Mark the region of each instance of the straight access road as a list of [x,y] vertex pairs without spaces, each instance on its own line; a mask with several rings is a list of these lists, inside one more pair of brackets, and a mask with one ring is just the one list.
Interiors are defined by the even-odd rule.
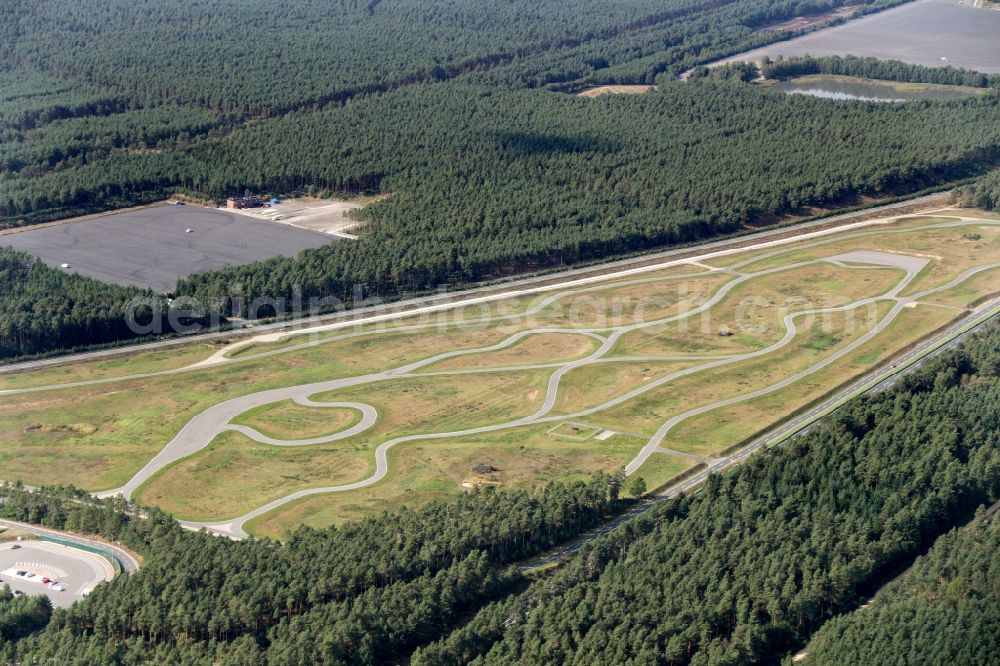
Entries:
[[206,342],[277,332],[302,332],[339,323],[362,325],[430,311],[441,311],[465,305],[509,298],[512,292],[558,288],[577,279],[592,276],[614,277],[632,270],[659,264],[668,259],[683,259],[718,250],[746,248],[769,241],[792,238],[823,229],[840,229],[882,213],[939,206],[945,203],[950,192],[940,192],[858,211],[838,214],[811,221],[690,246],[579,268],[553,271],[540,275],[517,278],[457,291],[450,291],[389,304],[381,303],[334,313],[273,322],[244,329],[199,333],[106,349],[0,365],[0,374],[21,372],[74,363],[104,359],[141,352],[157,350],[195,342]]

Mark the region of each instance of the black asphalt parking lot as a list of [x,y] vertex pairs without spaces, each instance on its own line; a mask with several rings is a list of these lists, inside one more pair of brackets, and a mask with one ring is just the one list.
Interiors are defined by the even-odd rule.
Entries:
[[294,256],[303,250],[322,246],[336,240],[328,235],[273,222],[257,220],[244,215],[192,205],[177,206],[162,205],[70,223],[28,230],[0,237],[0,243],[35,255],[52,267],[71,264],[66,270],[107,282],[144,287],[160,292],[172,291],[178,279],[194,273],[248,263],[277,256]]

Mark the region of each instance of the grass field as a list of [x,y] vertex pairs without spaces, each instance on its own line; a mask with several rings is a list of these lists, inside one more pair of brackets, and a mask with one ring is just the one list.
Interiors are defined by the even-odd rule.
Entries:
[[360,420],[360,414],[354,410],[342,408],[316,408],[304,407],[291,401],[271,403],[244,413],[232,421],[234,424],[248,426],[269,437],[286,440],[305,439],[328,435],[344,430]]
[[689,460],[663,452],[653,454],[640,468],[634,475],[641,478],[645,481],[648,491],[652,491],[669,482],[693,467],[695,463]]
[[778,82],[772,81],[764,81],[761,85],[787,93],[844,96],[848,98],[861,98],[879,100],[899,100],[908,101],[961,99],[959,98],[982,96],[989,93],[989,88],[977,88],[964,86],[877,80],[847,76],[819,74],[792,78]]
[[586,356],[597,348],[598,344],[594,338],[576,334],[550,333],[541,333],[525,337],[506,349],[474,355],[452,358],[424,368],[425,372],[437,372],[470,369],[498,368],[531,364],[544,364],[568,361]]
[[362,374],[380,366],[381,362],[403,364],[423,357],[437,349],[453,349],[461,345],[472,347],[498,343],[504,336],[489,330],[481,332],[393,334],[381,339],[361,338],[334,342],[286,354],[184,373],[48,391],[4,396],[0,408],[0,467],[5,475],[33,484],[73,483],[85,489],[96,490],[117,487],[127,480],[195,415],[218,402],[231,397],[282,386]]
[[173,465],[140,489],[138,497],[142,502],[159,506],[180,518],[195,520],[209,520],[220,515],[238,515],[293,491],[316,486],[350,482],[369,474],[372,446],[363,442],[346,445],[324,445],[304,447],[277,447],[259,444],[238,433],[228,432],[216,438],[209,447]]
[[506,421],[530,414],[541,404],[548,371],[536,371],[495,372],[437,377],[418,377],[391,380],[372,385],[317,394],[314,399],[324,402],[333,401],[363,402],[374,406],[381,416],[375,430],[388,436],[397,436],[466,428]]
[[[816,320],[812,327],[802,330],[778,356],[765,355],[758,358],[683,377],[591,418],[607,427],[652,436],[663,422],[684,411],[762,389],[815,364],[833,352],[842,348],[872,328],[876,322],[888,309],[887,303],[875,308],[863,308],[861,313],[846,313],[826,321]],[[719,424],[719,434],[713,425],[709,437],[678,437],[675,430],[663,446],[694,455],[711,455],[738,441],[731,438],[724,428],[728,420],[725,415],[733,414],[736,427],[756,430],[769,423],[769,419],[749,420],[740,418],[731,406],[714,414],[707,422]],[[781,391],[785,401],[794,398],[798,391]],[[836,380],[836,384],[850,377],[851,370],[847,369]]]
[[[440,315],[410,316],[391,323],[285,336],[241,349],[222,365],[181,370],[218,352],[225,344],[197,344],[1,377],[0,426],[0,477],[36,484],[71,483],[93,491],[121,486],[182,431],[183,426],[225,402],[260,393],[303,387],[301,396],[322,402],[353,402],[370,406],[378,416],[349,437],[324,444],[290,447],[271,446],[223,429],[231,421],[279,441],[326,437],[361,423],[361,414],[353,409],[305,407],[281,393],[229,414],[193,455],[177,458],[142,484],[135,497],[189,520],[230,520],[295,491],[373,480],[363,489],[326,493],[283,505],[245,525],[253,533],[281,536],[296,524],[326,525],[402,506],[414,506],[482,484],[521,488],[625,467],[665,422],[700,406],[712,409],[675,424],[660,445],[689,457],[656,452],[636,472],[651,489],[796,412],[958,317],[973,303],[1000,290],[1000,228],[981,212],[962,222],[941,213],[708,260],[703,265],[685,264],[566,289],[524,295]],[[906,278],[905,270],[883,266],[841,267],[825,259],[859,249],[928,260],[902,295],[928,293],[888,322],[895,300],[884,297]],[[307,385],[360,377],[352,387],[307,390]],[[785,317],[793,313],[797,333],[785,342]],[[378,471],[375,452],[388,443],[385,470]],[[964,271],[985,269],[948,288]],[[761,396],[715,406],[759,391]],[[104,379],[78,387],[61,384]],[[883,321],[885,330],[866,338]]]
[[226,344],[200,343],[167,348],[162,350],[143,352],[116,357],[101,361],[63,365],[39,371],[6,374],[0,375],[0,390],[20,389],[58,384],[156,372],[180,368],[204,360]]
[[724,274],[713,274],[679,280],[675,279],[607,287],[561,298],[531,317],[532,326],[564,326],[574,328],[606,328],[631,324],[640,321],[649,321],[671,316],[690,310],[702,304],[725,283],[732,277]]
[[585,366],[572,370],[563,378],[554,413],[559,414],[568,414],[599,405],[627,392],[632,389],[672,373],[696,366],[700,362],[694,361],[683,362],[643,361],[641,362],[622,362],[595,364]]
[[[249,524],[253,534],[280,537],[292,526],[302,523],[317,526],[335,524],[406,506],[414,508],[433,500],[462,492],[471,484],[490,483],[503,487],[533,488],[552,480],[570,481],[585,478],[595,471],[621,468],[643,445],[642,439],[617,435],[605,441],[575,441],[549,435],[547,429],[535,426],[512,429],[508,431],[457,439],[425,441],[394,449],[390,457],[390,474],[383,482],[362,490],[313,497],[283,507]],[[486,464],[498,471],[488,475],[476,474],[474,467]]]
[[924,301],[931,304],[937,304],[948,307],[961,308],[968,304],[984,298],[1000,295],[1000,267],[981,273],[953,288],[928,297]]
[[774,423],[795,410],[806,407],[815,400],[822,398],[830,390],[871,369],[891,356],[897,347],[891,342],[893,338],[910,337],[917,339],[952,320],[955,313],[935,308],[923,307],[905,311],[887,329],[884,336],[877,338],[845,358],[839,363],[795,384],[793,389],[779,392],[695,417],[683,423],[671,433],[662,445],[671,449],[694,452],[717,452],[746,440],[761,431],[761,424]]
[[901,276],[900,272],[890,269],[852,270],[828,264],[814,264],[809,266],[771,274],[756,280],[751,280],[737,287],[721,302],[704,316],[667,325],[639,329],[622,338],[615,350],[615,356],[664,355],[674,353],[713,354],[743,353],[763,348],[779,340],[784,333],[782,321],[787,314],[816,308],[837,307],[859,299],[876,296],[888,291]]

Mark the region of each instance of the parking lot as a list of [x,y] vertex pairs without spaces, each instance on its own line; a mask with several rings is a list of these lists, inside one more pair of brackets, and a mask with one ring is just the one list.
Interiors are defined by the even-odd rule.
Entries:
[[0,544],[0,584],[7,584],[13,591],[29,595],[45,594],[56,607],[67,607],[87,594],[98,584],[114,577],[115,572],[111,564],[99,555],[49,542],[30,540]]
[[337,241],[330,235],[293,226],[274,223],[222,210],[190,205],[160,205],[63,224],[53,225],[0,236],[0,245],[7,245],[40,257],[47,265],[78,273],[107,282],[144,287],[160,292],[172,291],[178,279],[194,273],[253,262],[277,256],[294,256],[303,250],[322,246]]

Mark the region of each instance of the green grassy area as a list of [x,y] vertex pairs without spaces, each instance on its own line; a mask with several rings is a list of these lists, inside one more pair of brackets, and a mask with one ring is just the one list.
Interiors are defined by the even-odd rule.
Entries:
[[560,298],[532,316],[535,326],[589,327],[602,328],[635,324],[676,315],[687,311],[704,303],[725,283],[731,280],[732,276],[725,274],[716,274],[680,279],[679,275],[694,273],[703,270],[691,265],[686,270],[676,270],[661,276],[655,282],[651,276],[639,275],[632,279],[643,279],[642,283],[586,291]]
[[599,342],[592,337],[576,334],[554,333],[540,333],[523,338],[509,347],[500,350],[472,355],[455,357],[421,368],[419,372],[437,372],[458,370],[514,367],[526,365],[565,362],[584,357],[597,349]]
[[192,417],[222,400],[262,390],[352,376],[426,357],[437,350],[493,345],[505,336],[490,330],[469,332],[425,332],[420,335],[395,335],[382,339],[364,338],[335,342],[281,355],[183,373],[35,393],[8,395],[0,402],[0,467],[6,476],[35,485],[70,482],[91,491],[121,486],[167,443]]
[[903,311],[884,333],[838,361],[783,390],[748,401],[705,413],[682,423],[670,432],[663,443],[664,447],[685,451],[720,452],[753,436],[768,426],[823,397],[831,390],[869,371],[890,357],[903,346],[917,340],[951,321],[959,313],[938,308],[922,307]]
[[[416,507],[436,499],[463,492],[471,485],[488,483],[502,487],[537,487],[551,480],[583,480],[598,470],[606,471],[622,468],[639,450],[645,441],[638,438],[617,435],[603,442],[592,439],[580,442],[552,437],[545,426],[528,426],[506,431],[460,438],[405,443],[391,450],[389,456],[389,475],[381,482],[365,489],[317,496],[290,503],[247,524],[249,533],[261,536],[283,537],[290,527],[300,524],[327,526],[385,511],[394,511],[403,506]],[[475,468],[482,464],[497,470],[487,475],[477,474]]]
[[277,447],[258,443],[238,433],[228,432],[219,436],[205,449],[172,465],[140,487],[136,494],[138,501],[160,507],[181,519],[208,520],[241,515],[265,503],[294,491],[317,486],[348,483],[362,479],[371,474],[374,468],[373,457],[374,446],[372,440],[301,447]]
[[197,343],[164,348],[152,351],[125,354],[105,360],[63,365],[39,370],[0,375],[0,391],[45,386],[100,379],[157,372],[185,367],[205,359],[226,344],[218,341],[218,343]]
[[[372,429],[348,439],[314,447],[269,447],[230,432],[219,437],[205,449],[161,472],[142,488],[139,497],[188,519],[230,518],[298,489],[354,482],[372,473],[374,448],[388,439],[497,425],[531,415],[542,405],[553,368],[499,372],[496,367],[561,363],[590,354],[600,341],[571,331],[574,318],[592,323],[616,309],[626,319],[642,309],[644,295],[655,303],[645,310],[654,318],[696,307],[734,277],[724,273],[675,279],[698,269],[681,265],[668,270],[601,283],[571,315],[574,299],[565,295],[537,316],[514,316],[559,292],[528,296],[435,319],[410,317],[397,324],[297,336],[276,342],[273,355],[255,358],[250,352],[235,363],[133,380],[4,396],[0,406],[0,476],[33,484],[70,483],[95,491],[122,485],[194,416],[224,400],[249,393],[383,371],[451,351],[484,348],[540,325],[551,327],[559,316],[567,329],[531,334],[506,349],[457,357],[416,371],[456,373],[427,376],[401,376],[311,396],[316,400],[366,403],[380,412]],[[477,435],[401,443],[390,452],[390,475],[366,490],[308,499],[263,517],[253,525],[262,534],[280,534],[296,521],[325,524],[461,491],[465,484],[533,485],[550,478],[577,478],[597,470],[620,469],[667,419],[691,409],[770,386],[825,359],[865,333],[890,309],[890,301],[880,303],[830,315],[804,315],[796,320],[799,331],[790,344],[774,353],[682,377],[583,419],[568,418]],[[704,360],[655,360],[659,357],[690,354],[729,355],[762,349],[782,337],[786,313],[835,306],[887,292],[904,274],[898,269],[854,270],[820,262],[759,277],[739,286],[706,314],[665,326],[648,326],[623,336],[608,357],[651,356],[649,360],[593,363],[564,375],[550,416],[568,415],[600,404]],[[776,393],[708,413],[677,425],[663,443],[667,448],[696,455],[712,455],[775,423],[958,315],[961,308],[996,290],[996,269],[927,300],[938,305],[906,309],[885,332],[840,361]],[[969,267],[1000,262],[1000,232],[975,222],[952,229],[922,229],[937,218],[922,218],[875,228],[876,235],[831,234],[819,243],[792,244],[742,270],[760,270],[862,249],[925,255],[931,261],[910,292],[944,284]],[[218,348],[214,345],[190,345],[99,362],[75,364],[10,378],[12,386],[160,371],[205,358]],[[250,411],[233,420],[279,440],[331,435],[357,422],[356,411],[305,407],[279,401]],[[640,472],[650,488],[685,469],[688,461],[659,455]],[[606,428],[620,433],[603,442],[594,437]],[[481,463],[499,471],[478,475],[470,471]],[[491,313],[502,318],[484,324],[470,322]],[[641,284],[621,284],[638,278],[657,278]],[[587,424],[571,431],[565,422]]]
[[[280,335],[279,339],[271,341],[251,341],[247,345],[235,347],[226,354],[227,358],[245,358],[311,344],[319,344],[347,339],[357,336],[376,335],[386,337],[397,335],[419,335],[425,331],[440,333],[448,330],[483,321],[491,322],[489,327],[503,329],[502,318],[522,314],[545,295],[539,296],[503,297],[473,306],[459,307],[450,310],[422,315],[412,315],[373,324],[346,325],[335,330],[321,331],[291,331]],[[520,328],[515,327],[511,330],[515,332]]]
[[360,421],[362,415],[354,409],[305,407],[290,401],[284,401],[261,406],[243,413],[232,420],[233,424],[248,426],[269,437],[276,439],[305,439],[334,434],[350,427]]
[[877,89],[883,89],[888,88],[899,92],[915,94],[940,92],[953,94],[957,97],[964,96],[981,96],[989,94],[990,89],[967,86],[897,81],[840,75],[824,74],[815,74],[788,79],[788,83],[821,86],[825,83],[845,83],[857,86],[859,91],[863,91],[863,86],[871,86]]
[[531,414],[541,405],[550,371],[535,370],[531,371],[510,371],[435,377],[421,377],[394,379],[363,386],[317,394],[312,398],[321,402],[335,401],[363,402],[376,408],[379,413],[378,424],[370,431],[363,434],[367,437],[371,433],[392,437],[456,430],[505,422]]
[[[875,249],[870,239],[876,238],[880,241],[893,237],[897,232],[906,233],[910,230],[916,230],[932,224],[955,221],[957,216],[965,215],[965,210],[941,210],[933,216],[927,215],[917,215],[910,217],[895,218],[888,222],[865,226],[861,228],[797,242],[763,250],[751,250],[711,260],[712,265],[729,267],[739,263],[741,271],[752,272],[836,254],[855,249]],[[838,249],[830,250],[831,247],[841,247],[845,245],[849,250]]]
[[[892,306],[887,302],[880,302],[877,306],[858,308],[826,318],[816,318],[810,327],[798,321],[799,332],[787,346],[772,354],[686,376],[643,394],[623,404],[590,416],[589,420],[610,428],[652,436],[661,425],[672,417],[696,407],[715,403],[733,396],[744,395],[780,382],[784,378],[808,368],[860,337],[874,326]],[[765,426],[769,420],[740,417],[724,418],[721,414],[734,414],[741,408],[737,405],[728,407],[706,421],[710,432],[704,436],[682,435],[684,423],[674,429],[663,443],[664,447],[694,455],[712,455],[740,440],[725,427],[755,431]],[[836,339],[836,345],[817,350],[813,342],[818,334],[823,339]],[[797,390],[791,387],[776,394],[794,394]]]
[[0,543],[28,540],[34,540],[39,539],[37,535],[33,533],[14,528],[6,528],[0,527]]
[[652,491],[674,479],[696,464],[690,460],[662,452],[658,452],[651,455],[633,475],[630,479],[641,478],[645,481],[647,490]]
[[704,361],[670,362],[653,361],[621,362],[593,364],[580,367],[570,371],[562,378],[553,414],[570,414],[599,405],[638,387],[684,369],[704,363]]
[[[836,236],[819,242],[815,247],[798,250],[793,248],[779,255],[742,266],[740,270],[750,272],[772,268],[793,262],[810,260],[858,250],[870,250],[919,256],[929,260],[929,264],[901,294],[907,295],[940,286],[967,269],[1000,261],[1000,227],[974,223],[944,229],[919,229],[929,224],[954,221],[946,218],[923,218],[916,222],[912,220],[910,225],[892,226],[893,233],[863,231],[865,236],[839,241]],[[979,235],[979,240],[971,240],[967,237]]]
[[570,422],[564,422],[549,430],[548,434],[553,437],[563,439],[579,442],[587,441],[602,432],[601,428]]
[[955,308],[962,308],[981,299],[1000,294],[1000,267],[977,274],[977,275],[955,287],[921,299],[921,303],[935,304]]
[[818,263],[760,277],[738,285],[719,303],[707,313],[673,323],[639,329],[623,336],[613,351],[615,356],[637,356],[683,354],[742,354],[763,348],[780,340],[784,333],[783,319],[787,314],[818,308],[836,307],[867,297],[874,297],[887,292],[905,273],[895,269],[852,270],[827,263]]

